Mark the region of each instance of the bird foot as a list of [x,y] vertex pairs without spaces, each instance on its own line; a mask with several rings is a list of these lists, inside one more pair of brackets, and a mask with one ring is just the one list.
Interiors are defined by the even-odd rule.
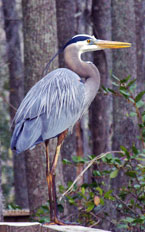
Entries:
[[63,226],[68,225],[80,225],[77,223],[72,223],[70,222],[66,223],[62,221],[61,221],[57,218],[56,217],[53,221],[46,223],[42,224],[47,226],[52,225],[65,225]]
[[65,225],[67,224],[61,221],[57,218],[56,217],[53,221],[46,223],[42,224],[47,226],[52,225]]

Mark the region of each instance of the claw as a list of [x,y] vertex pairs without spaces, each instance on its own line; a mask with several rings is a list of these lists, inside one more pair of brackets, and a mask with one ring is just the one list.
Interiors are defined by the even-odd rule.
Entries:
[[68,225],[66,224],[58,219],[59,218],[55,218],[54,221],[53,221],[46,223],[42,224],[46,226],[53,225]]

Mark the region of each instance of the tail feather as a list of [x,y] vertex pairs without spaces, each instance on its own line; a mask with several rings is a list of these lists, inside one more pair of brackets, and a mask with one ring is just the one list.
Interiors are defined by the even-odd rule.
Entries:
[[39,118],[36,120],[37,119],[27,120],[16,124],[15,127],[12,137],[11,142],[11,149],[15,151],[17,152],[15,153],[20,153],[32,147],[36,144],[42,142],[41,134],[42,124],[40,119]]

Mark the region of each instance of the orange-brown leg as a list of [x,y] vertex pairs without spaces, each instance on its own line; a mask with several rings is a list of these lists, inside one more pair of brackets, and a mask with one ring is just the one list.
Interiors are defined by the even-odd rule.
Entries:
[[52,196],[52,175],[50,173],[50,166],[49,151],[48,147],[49,143],[49,140],[47,140],[45,141],[46,151],[46,175],[48,187],[49,200],[50,210],[50,221],[54,220],[53,209],[53,204],[52,199],[53,201]]
[[58,138],[56,150],[52,165],[51,169],[50,173],[51,171],[52,177],[52,184],[53,192],[54,208],[54,223],[57,224],[61,224],[59,225],[65,224],[61,222],[58,218],[57,213],[58,215],[57,208],[57,200],[56,193],[55,178],[55,172],[59,156],[60,152],[61,146],[67,134],[68,130],[67,130],[65,131],[58,136]]
[[60,225],[65,224],[60,221],[59,220],[57,216],[57,199],[56,194],[55,177],[55,170],[57,165],[58,159],[60,152],[61,146],[67,134],[68,130],[66,130],[58,136],[58,138],[56,150],[54,158],[52,164],[51,168],[50,166],[50,162],[49,158],[48,145],[49,141],[48,139],[45,143],[46,147],[46,174],[48,186],[49,199],[50,209],[50,223],[47,224],[58,224]]

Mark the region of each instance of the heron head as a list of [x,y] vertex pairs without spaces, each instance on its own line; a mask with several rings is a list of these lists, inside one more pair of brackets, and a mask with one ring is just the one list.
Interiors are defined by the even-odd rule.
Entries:
[[92,36],[85,34],[79,34],[71,38],[62,48],[59,49],[59,50],[52,58],[48,63],[45,68],[43,72],[43,76],[47,73],[50,63],[54,60],[56,56],[63,52],[69,45],[73,45],[74,44],[80,54],[85,52],[101,50],[108,49],[113,49],[122,48],[131,47],[131,43],[123,42],[112,41],[102,40],[97,39],[93,36]]
[[92,51],[102,50],[107,49],[113,49],[122,48],[131,47],[131,43],[123,42],[114,41],[102,40],[97,39],[93,36],[91,36],[84,34],[80,34],[75,36],[73,38],[64,45],[64,49],[68,46],[72,44],[75,44],[80,52],[82,53]]

